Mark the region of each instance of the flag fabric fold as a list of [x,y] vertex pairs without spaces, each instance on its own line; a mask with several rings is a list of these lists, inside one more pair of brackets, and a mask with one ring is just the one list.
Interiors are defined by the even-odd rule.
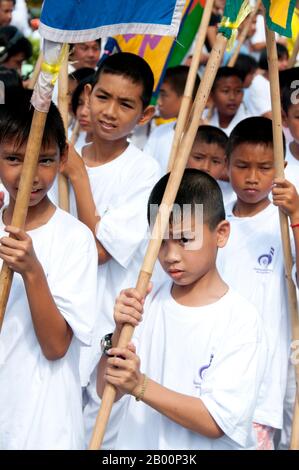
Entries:
[[76,43],[94,40],[103,37],[114,36],[120,34],[146,34],[168,36],[176,36],[179,28],[183,10],[186,0],[161,0],[157,1],[149,0],[69,0],[45,0],[43,5],[40,22],[40,33],[46,39],[58,42]]
[[222,20],[220,24],[219,31],[221,33],[229,40],[232,39],[231,44],[228,46],[231,48],[233,44],[232,43],[235,39],[237,35],[238,28],[251,11],[251,8],[248,0],[226,0],[226,2]]
[[65,47],[63,44],[51,41],[45,40],[43,44],[43,53],[44,61],[43,61],[37,83],[35,85],[31,101],[35,109],[41,112],[47,113],[49,109],[51,102],[54,85],[59,73],[60,67],[64,57]]
[[262,0],[266,11],[266,21],[268,28],[274,31],[283,36],[292,37],[292,32],[291,27],[292,19],[296,5],[296,0]]

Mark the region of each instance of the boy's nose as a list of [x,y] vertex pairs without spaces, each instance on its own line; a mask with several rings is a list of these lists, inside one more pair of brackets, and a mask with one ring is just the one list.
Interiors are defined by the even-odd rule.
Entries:
[[203,159],[201,166],[201,170],[205,172],[206,173],[210,173],[210,164],[209,160],[205,159],[204,161]]
[[247,182],[253,183],[257,183],[258,182],[257,173],[256,169],[252,168],[254,169],[250,169],[247,174],[246,177]]
[[180,258],[179,255],[177,248],[177,244],[171,240],[169,240],[167,244],[167,246],[165,250],[165,258],[164,256],[165,261],[167,264],[171,264],[175,262],[178,262]]
[[33,180],[33,185],[38,183],[39,181],[39,177],[38,172],[36,172]]
[[115,116],[116,114],[116,107],[117,107],[116,103],[112,100],[108,100],[105,107],[104,112],[106,115],[110,117],[110,118]]

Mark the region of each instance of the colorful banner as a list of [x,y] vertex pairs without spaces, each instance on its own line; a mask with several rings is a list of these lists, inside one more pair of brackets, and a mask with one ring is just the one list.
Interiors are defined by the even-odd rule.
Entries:
[[173,46],[168,63],[168,67],[172,67],[181,64],[188,53],[194,40],[200,25],[205,4],[205,0],[190,0],[188,9],[183,17],[181,25],[178,36]]
[[291,25],[295,7],[296,5],[296,0],[262,0],[266,10],[266,20],[268,28],[274,31],[283,36],[292,37]]
[[185,7],[183,13],[183,17],[178,36],[176,40],[172,37],[166,36],[142,35],[132,34],[118,35],[108,40],[105,49],[108,54],[118,51],[131,52],[143,57],[149,64],[153,71],[155,79],[154,92],[154,100],[158,93],[159,86],[163,78],[164,73],[167,67],[169,67],[181,64],[191,45],[197,32],[202,16],[203,6],[206,0],[186,0]]
[[118,34],[147,34],[165,36],[176,36],[180,26],[185,0],[131,0],[127,1],[123,0],[45,0],[43,6],[41,15],[40,32],[44,38],[55,42],[61,42],[76,43],[94,40],[103,37],[114,36]]

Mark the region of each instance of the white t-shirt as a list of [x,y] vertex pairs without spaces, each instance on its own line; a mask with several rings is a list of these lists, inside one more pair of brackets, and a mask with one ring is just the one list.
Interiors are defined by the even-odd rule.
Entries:
[[212,304],[200,307],[188,307],[178,304],[170,294],[171,284],[168,279],[146,302],[143,322],[135,331],[134,339],[141,362],[141,369],[149,377],[160,384],[178,393],[200,398],[225,435],[217,439],[211,439],[182,427],[142,402],[136,402],[135,398],[127,395],[114,405],[112,412],[112,419],[108,426],[109,445],[115,438],[115,449],[195,449],[199,450],[238,449],[252,446],[251,424],[263,368],[263,354],[265,346],[260,318],[254,307],[231,289],[218,301]]
[[259,74],[254,77],[252,82],[247,92],[244,97],[245,105],[250,115],[255,116],[261,116],[266,113],[271,112],[272,108],[271,102],[270,85],[269,81],[262,75]]
[[293,155],[290,150],[290,144],[287,144],[286,151],[286,155],[285,159],[288,163],[285,169],[285,178],[291,182],[296,188],[299,193],[299,162]]
[[230,183],[230,182],[220,180],[216,180],[219,185],[221,189],[223,197],[224,206],[236,200],[237,198],[236,194],[233,189]]
[[163,124],[154,129],[149,138],[144,148],[145,152],[153,157],[159,163],[163,175],[167,173],[168,163],[172,146],[174,135],[174,127],[176,122],[174,121],[169,123]]
[[[101,218],[97,231],[97,237],[112,257],[107,263],[98,266],[97,326],[95,330],[94,347],[82,354],[81,365],[82,385],[87,385],[90,374],[97,362],[99,355],[100,340],[104,332],[114,330],[113,311],[115,300],[121,289],[126,288],[131,285],[135,285],[140,271],[148,240],[147,208],[148,198],[153,187],[160,177],[160,171],[157,163],[151,158],[132,144],[118,157],[106,164],[94,167],[86,167],[96,208]],[[70,212],[77,217],[76,203],[73,188],[70,187]],[[58,199],[58,185],[56,181],[50,193],[51,198],[55,204]]]
[[282,428],[283,402],[286,386],[289,340],[287,295],[284,272],[284,267],[279,222],[278,209],[271,204],[265,209],[253,217],[235,217],[232,212],[234,203],[226,207],[226,216],[231,225],[231,232],[227,245],[217,253],[217,267],[222,278],[242,295],[255,305],[261,314],[264,328],[268,339],[269,359],[254,418],[256,422],[278,428]]
[[[57,209],[48,223],[28,233],[32,239],[35,252],[43,267],[51,293],[60,312],[73,330],[74,335],[67,352],[63,358],[53,361],[47,360],[43,354],[34,330],[23,280],[20,274],[15,273],[0,337],[0,400],[1,404],[0,417],[0,448],[13,450],[46,449],[74,450],[83,448],[84,434],[81,391],[79,373],[79,348],[82,344],[91,345],[92,331],[95,319],[95,305],[97,262],[97,254],[94,239],[88,228],[67,213]],[[1,237],[5,235],[1,211]]]
[[[237,124],[244,119],[250,116],[250,115],[245,108],[243,103],[241,103],[236,114],[234,116],[228,127],[224,128],[221,127],[219,121],[219,115],[217,109],[214,109],[213,115],[209,121],[209,125],[214,126],[220,129],[225,132],[228,137],[232,131]],[[203,118],[206,118],[208,111],[203,112]]]

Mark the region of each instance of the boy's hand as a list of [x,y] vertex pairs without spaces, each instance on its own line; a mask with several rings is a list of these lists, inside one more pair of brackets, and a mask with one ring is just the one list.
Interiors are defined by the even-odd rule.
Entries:
[[[114,318],[116,325],[116,331],[120,332],[124,324],[129,324],[135,327],[142,321],[144,299],[138,292],[136,288],[132,288],[121,291],[120,295],[117,297],[114,309]],[[146,295],[151,291],[152,285],[150,284]]]
[[136,353],[136,349],[133,343],[129,343],[127,348],[113,348],[109,350],[109,354],[111,357],[107,361],[107,366],[104,377],[107,382],[115,386],[121,394],[131,394],[135,396],[138,392],[143,383],[143,375],[140,371],[140,360]]
[[273,204],[277,206],[285,212],[289,217],[292,223],[299,222],[299,196],[294,185],[288,181],[284,179],[280,178],[274,178],[274,184],[272,190],[273,200]]
[[72,180],[73,177],[79,176],[83,169],[85,172],[85,166],[83,160],[77,152],[72,144],[69,144],[68,151],[68,157],[65,163],[62,164],[61,170],[60,170],[62,174]]
[[13,226],[7,226],[4,230],[16,238],[2,237],[0,240],[0,258],[7,263],[8,266],[13,270],[23,275],[31,273],[35,271],[39,265],[39,262],[36,256],[30,236],[23,230]]

